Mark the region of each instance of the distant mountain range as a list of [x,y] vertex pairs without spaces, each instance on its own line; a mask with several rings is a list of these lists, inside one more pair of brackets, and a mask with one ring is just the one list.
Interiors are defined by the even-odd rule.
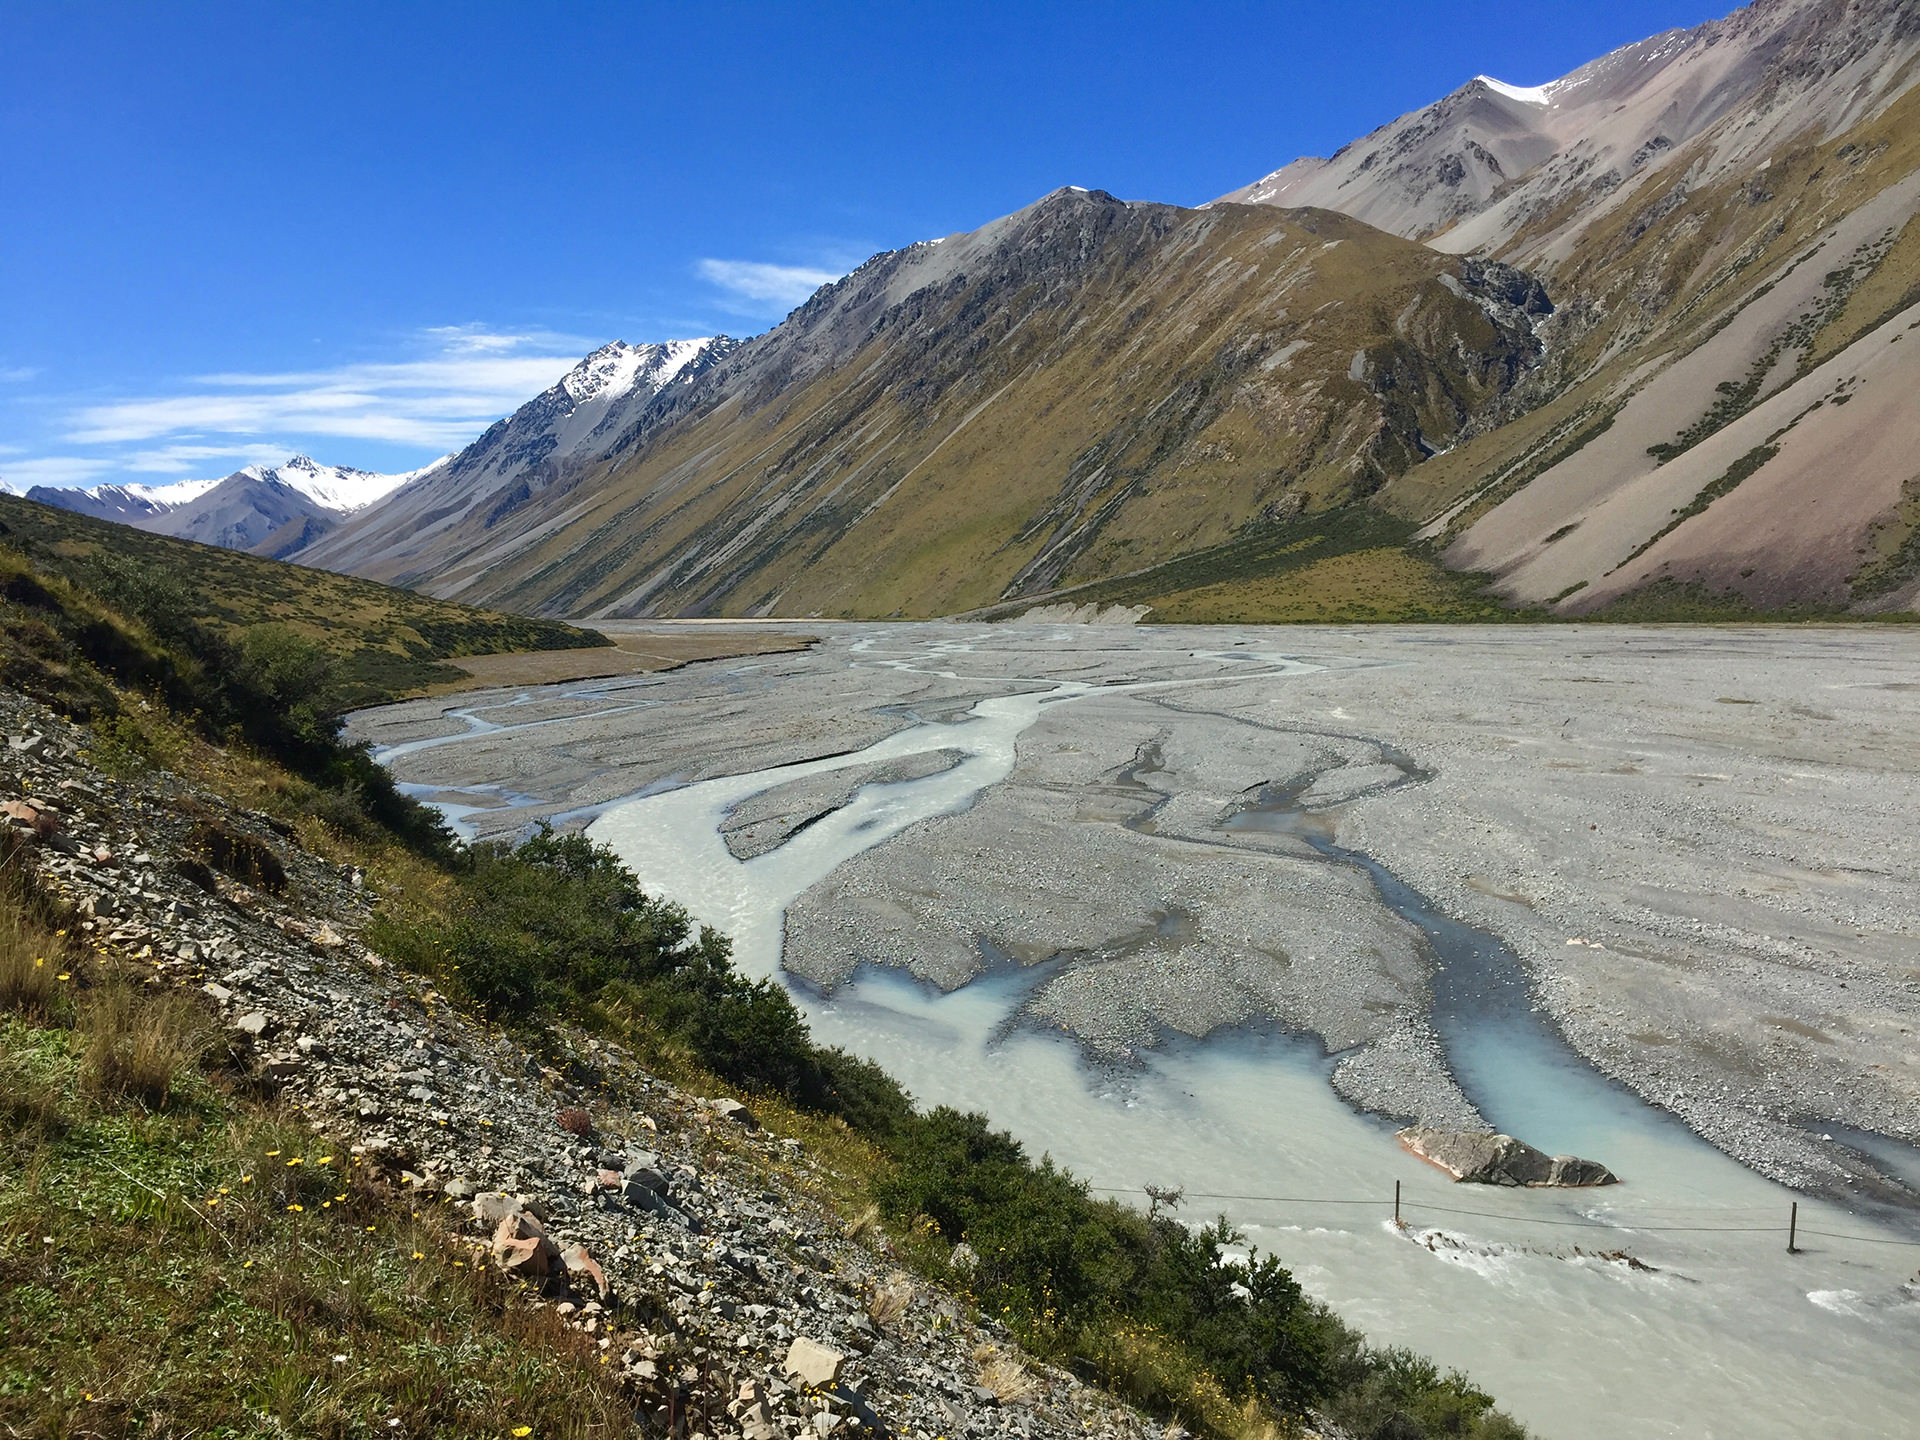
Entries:
[[283,559],[315,541],[349,515],[367,507],[426,471],[383,474],[321,464],[305,456],[296,456],[278,467],[249,466],[220,479],[183,481],[165,485],[102,485],[85,489],[38,486],[26,491],[26,498],[153,532]]
[[[266,471],[222,498],[237,476],[148,515],[157,492],[87,491],[137,524],[199,525],[192,533],[481,604],[577,618],[666,614],[931,615],[1098,595],[1192,616],[1293,614],[1342,593],[1432,584],[1449,570],[1483,576],[1504,599],[1570,613],[1685,615],[1914,609],[1920,592],[1920,405],[1920,238],[1920,6],[1909,0],[1762,0],[1720,21],[1643,40],[1537,88],[1480,78],[1324,158],[1300,159],[1198,210],[1067,188],[976,231],[876,256],[757,338],[608,346],[459,454],[405,478],[373,504],[265,505]],[[1398,557],[1358,571],[1340,548]]]

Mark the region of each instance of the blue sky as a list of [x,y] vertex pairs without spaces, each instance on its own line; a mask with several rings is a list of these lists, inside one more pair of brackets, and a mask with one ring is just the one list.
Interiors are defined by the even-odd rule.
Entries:
[[328,463],[407,469],[464,443],[599,344],[766,330],[815,285],[880,250],[975,227],[1068,182],[1133,198],[1199,204],[1305,153],[1323,153],[1483,72],[1517,84],[1541,83],[1617,45],[1730,9],[1731,2],[1428,3],[876,4],[192,4],[0,3],[0,477],[11,484],[194,479],[303,450]]

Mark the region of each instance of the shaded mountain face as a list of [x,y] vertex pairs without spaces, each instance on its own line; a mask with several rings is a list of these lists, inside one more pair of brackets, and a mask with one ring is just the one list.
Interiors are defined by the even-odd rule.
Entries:
[[507,539],[519,533],[520,517],[535,508],[536,499],[568,484],[613,453],[631,424],[661,393],[688,386],[738,344],[725,336],[636,346],[616,341],[588,355],[561,380],[452,457],[417,474],[368,513],[292,552],[301,563],[367,575],[380,575],[424,589],[444,555],[448,536],[465,528]]
[[[616,616],[671,613],[940,614],[1142,565],[1228,535],[1252,520],[1365,495],[1461,436],[1538,361],[1537,324],[1552,308],[1532,278],[1505,266],[1447,256],[1332,213],[1235,206],[1197,212],[1066,189],[979,231],[875,257],[760,338],[731,349],[605,429],[605,457],[485,505],[462,493],[425,547],[373,552],[353,565],[358,572],[538,613]],[[405,492],[300,557],[330,564],[410,497]],[[466,457],[435,483],[449,490]],[[522,411],[503,436],[537,418]]]

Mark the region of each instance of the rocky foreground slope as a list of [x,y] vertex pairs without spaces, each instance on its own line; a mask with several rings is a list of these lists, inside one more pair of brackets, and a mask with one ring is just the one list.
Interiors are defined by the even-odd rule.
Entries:
[[1067,1375],[1024,1360],[991,1322],[973,1319],[954,1295],[907,1277],[889,1263],[883,1233],[838,1224],[822,1200],[823,1172],[795,1141],[772,1138],[738,1102],[704,1100],[646,1074],[615,1047],[576,1037],[542,1057],[458,1015],[417,978],[399,972],[354,938],[374,902],[360,872],[337,868],[290,842],[279,824],[156,771],[135,782],[112,779],[77,755],[88,734],[9,692],[0,692],[5,823],[35,843],[27,854],[78,912],[90,938],[157,984],[195,991],[218,1016],[258,1081],[370,1167],[458,1217],[478,1258],[526,1279],[529,1304],[555,1307],[626,1377],[641,1424],[679,1433],[743,1434],[753,1439],[827,1433],[1145,1437],[1161,1427]]

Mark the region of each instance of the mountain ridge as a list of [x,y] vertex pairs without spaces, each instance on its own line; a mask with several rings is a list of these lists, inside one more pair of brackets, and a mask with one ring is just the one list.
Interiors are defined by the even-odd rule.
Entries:
[[[1268,507],[1366,492],[1446,442],[1534,359],[1545,293],[1508,267],[1439,255],[1330,212],[1275,213],[1245,206],[1198,212],[1067,187],[977,231],[883,253],[816,294],[773,331],[731,349],[689,384],[654,398],[597,468],[529,503],[504,542],[495,516],[468,519],[428,570],[372,567],[365,573],[546,614],[933,612],[1047,587],[1084,566],[1091,550],[1119,557],[1151,545],[1171,526],[1215,537]],[[1175,494],[1203,490],[1196,468],[1223,479],[1202,516]],[[913,579],[928,539],[950,552],[920,586]],[[301,558],[335,564],[351,529]],[[1036,447],[1034,459],[992,448],[999,440]]]

